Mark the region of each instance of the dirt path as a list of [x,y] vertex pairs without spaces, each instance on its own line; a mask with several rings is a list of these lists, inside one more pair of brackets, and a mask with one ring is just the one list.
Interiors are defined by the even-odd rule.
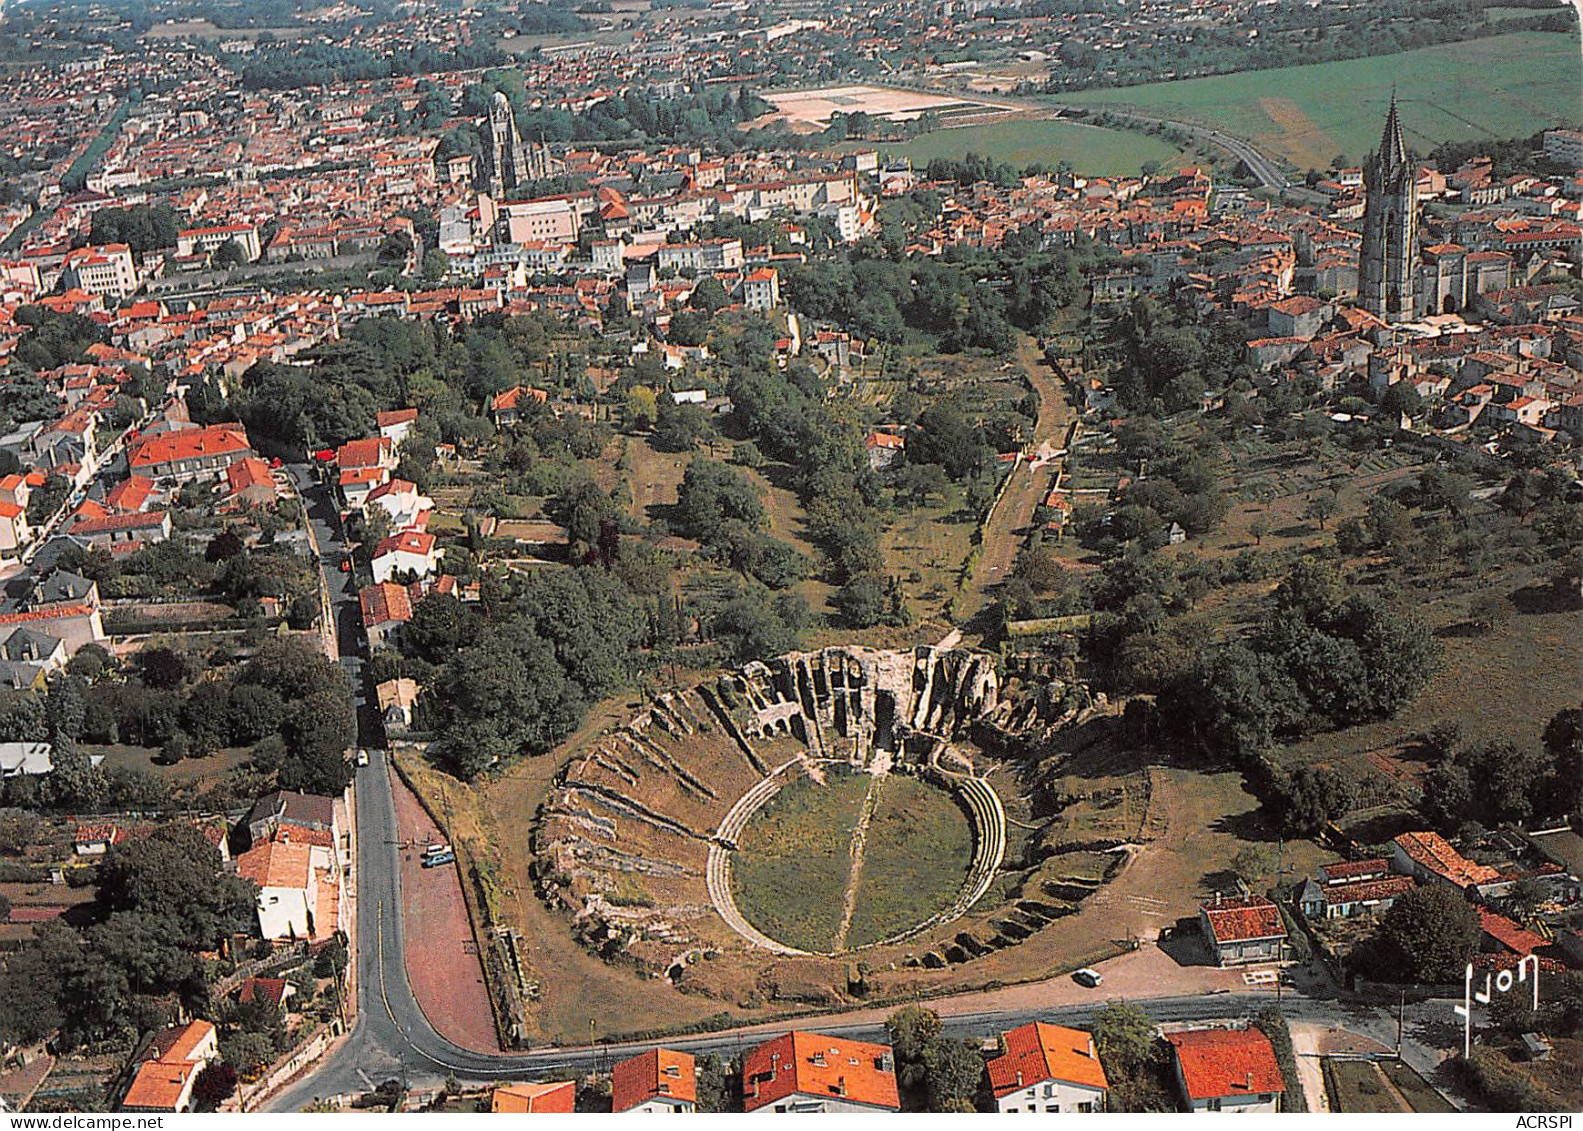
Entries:
[[1035,458],[1022,460],[1011,472],[1013,478],[985,524],[982,553],[961,607],[968,618],[976,617],[989,604],[993,590],[1008,578],[1036,511],[1053,483],[1061,461],[1039,457],[1058,447],[1062,434],[1074,415],[1062,384],[1041,356],[1034,338],[1020,334],[1015,357],[1026,373],[1039,399],[1038,415],[1027,450]]
[[843,913],[831,946],[832,953],[839,953],[844,950],[853,917],[864,864],[867,834],[877,804],[884,779],[876,776],[870,783],[851,838],[850,853],[852,862],[843,896]]

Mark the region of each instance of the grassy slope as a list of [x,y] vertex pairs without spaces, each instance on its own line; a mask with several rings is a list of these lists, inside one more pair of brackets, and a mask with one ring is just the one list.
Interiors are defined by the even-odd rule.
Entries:
[[1130,106],[1172,117],[1204,122],[1250,139],[1303,166],[1324,164],[1340,153],[1357,163],[1377,141],[1393,85],[1399,89],[1409,144],[1422,150],[1444,141],[1529,135],[1546,126],[1577,122],[1583,97],[1576,37],[1554,33],[1522,33],[1426,48],[1401,54],[1073,94],[1061,99],[1072,104]]
[[961,158],[971,151],[1020,168],[1037,162],[1052,165],[1068,160],[1074,169],[1088,174],[1106,176],[1136,175],[1144,163],[1153,161],[1168,169],[1182,156],[1176,147],[1162,140],[1139,133],[1096,128],[1069,121],[1047,120],[1015,120],[996,124],[937,130],[920,136],[900,146],[880,146],[884,154],[906,157],[921,165],[936,157]]

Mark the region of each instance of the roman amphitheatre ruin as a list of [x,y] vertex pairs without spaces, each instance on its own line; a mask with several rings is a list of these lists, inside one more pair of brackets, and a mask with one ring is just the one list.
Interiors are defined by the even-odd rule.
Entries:
[[805,1001],[830,1000],[819,987],[846,987],[870,973],[970,967],[1026,941],[1080,906],[1126,863],[1128,835],[1079,843],[1071,837],[1070,808],[1133,810],[1117,827],[1142,831],[1148,783],[1128,782],[1100,797],[1063,797],[1052,791],[1038,739],[1099,710],[1078,687],[1024,673],[1006,677],[990,653],[961,648],[876,649],[846,646],[786,655],[725,672],[684,690],[661,694],[564,766],[538,814],[533,839],[536,889],[583,946],[607,960],[725,1002],[752,1001],[764,988],[764,970],[777,968],[781,995],[789,982],[814,988]]

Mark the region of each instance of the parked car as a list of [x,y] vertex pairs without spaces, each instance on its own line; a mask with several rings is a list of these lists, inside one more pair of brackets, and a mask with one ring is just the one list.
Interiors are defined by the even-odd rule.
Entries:
[[425,858],[450,853],[453,851],[449,844],[437,844],[429,844],[424,851]]
[[1099,987],[1103,980],[1102,975],[1090,968],[1081,968],[1073,973],[1072,978],[1081,985],[1091,988]]
[[424,868],[431,868],[446,865],[454,862],[455,858],[454,853],[447,851],[442,853],[430,856],[425,856],[421,863]]

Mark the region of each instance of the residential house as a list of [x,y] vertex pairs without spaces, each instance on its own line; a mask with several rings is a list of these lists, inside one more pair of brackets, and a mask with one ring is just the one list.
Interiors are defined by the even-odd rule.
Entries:
[[683,1114],[695,1112],[697,1075],[695,1059],[691,1054],[661,1048],[651,1050],[616,1064],[612,1072],[612,1113],[660,1113]]
[[386,681],[376,686],[376,700],[387,734],[401,732],[411,727],[414,715],[414,709],[421,687],[414,679],[403,677]]
[[311,845],[299,843],[267,841],[255,845],[236,858],[237,873],[258,886],[257,911],[260,933],[268,940],[317,938],[326,933],[318,921],[318,888],[311,863]]
[[747,309],[760,312],[772,310],[780,304],[780,292],[777,270],[772,267],[761,267],[747,274],[743,279],[743,301]]
[[491,1112],[498,1114],[559,1114],[574,1113],[577,1086],[573,1080],[552,1082],[526,1082],[499,1086],[494,1089],[491,1101]]
[[218,1037],[214,1025],[205,1020],[194,1020],[183,1026],[167,1029],[156,1036],[144,1051],[142,1060],[120,1105],[122,1111],[157,1112],[184,1112],[191,1109],[193,1087],[199,1072],[209,1061],[218,1058]]
[[269,466],[260,458],[250,457],[237,461],[225,469],[224,510],[239,510],[271,506],[278,500],[279,490]]
[[393,642],[413,616],[413,604],[409,587],[387,581],[363,588],[358,594],[362,619],[371,647],[381,647]]
[[1038,1021],[1007,1031],[1002,1038],[1005,1051],[987,1062],[989,1085],[999,1113],[1026,1113],[1097,1112],[1105,1110],[1108,1082],[1091,1033]]
[[808,1032],[799,1031],[784,1034],[757,1046],[745,1055],[741,1071],[745,1113],[774,1112],[865,1113],[900,1110],[892,1050],[886,1046]]
[[182,483],[197,479],[219,479],[230,465],[254,454],[245,431],[240,425],[221,424],[203,428],[169,431],[142,438],[132,445],[129,460],[131,471],[154,479]]
[[420,580],[436,573],[444,551],[437,548],[435,536],[426,532],[404,531],[382,540],[375,550],[371,563],[374,578],[376,582],[392,581],[397,575],[412,575]]
[[410,433],[418,418],[418,408],[407,408],[376,413],[376,422],[381,438],[389,442],[392,447],[398,449]]
[[864,442],[868,463],[872,470],[881,470],[889,466],[902,456],[905,450],[905,439],[902,435],[879,431],[872,431],[865,437]]
[[1272,1113],[1280,1111],[1284,1087],[1283,1077],[1270,1040],[1257,1028],[1239,1029],[1195,1029],[1164,1034],[1173,1054],[1173,1067],[1179,1088],[1191,1112]]
[[491,414],[498,429],[515,425],[531,403],[547,404],[549,394],[544,390],[519,386],[515,386],[496,395],[491,402]]
[[114,551],[121,547],[131,547],[162,542],[170,537],[172,527],[169,512],[161,511],[122,513],[95,517],[83,516],[71,518],[65,526],[65,532],[74,540],[92,547]]
[[1393,870],[1425,883],[1446,883],[1466,893],[1470,889],[1497,879],[1500,873],[1494,868],[1467,860],[1438,834],[1431,831],[1417,831],[1400,834],[1393,840]]
[[1277,905],[1263,896],[1249,895],[1228,900],[1217,893],[1214,899],[1200,905],[1199,920],[1205,939],[1210,943],[1218,965],[1223,967],[1250,963],[1279,961],[1283,956],[1287,932]]
[[388,516],[390,529],[398,531],[421,527],[426,523],[428,514],[433,508],[433,500],[420,492],[413,482],[401,479],[391,479],[368,492],[363,505],[377,505]]

